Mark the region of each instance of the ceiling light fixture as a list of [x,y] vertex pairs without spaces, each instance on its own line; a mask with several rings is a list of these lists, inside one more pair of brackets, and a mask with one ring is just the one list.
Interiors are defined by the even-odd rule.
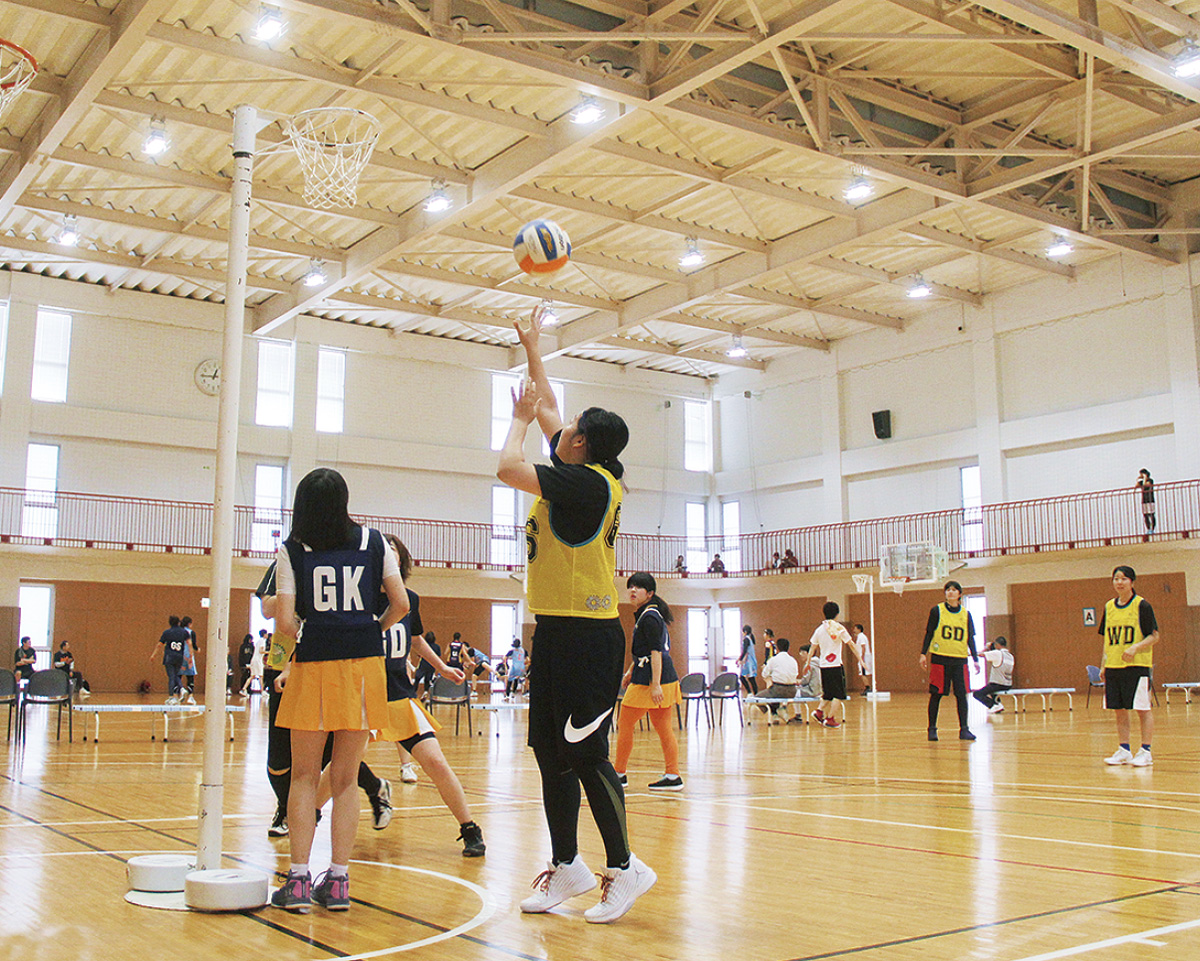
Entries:
[[689,268],[698,266],[704,263],[705,257],[698,247],[696,238],[689,236],[686,240],[686,250],[680,257],[678,263],[681,268]]
[[859,203],[868,199],[875,193],[875,185],[865,176],[865,172],[860,169],[856,168],[854,177],[843,190],[843,198],[850,203]]
[[571,110],[570,115],[572,123],[582,125],[591,124],[600,120],[605,114],[604,108],[600,102],[591,96],[582,98],[580,103]]
[[921,299],[926,298],[932,295],[933,289],[928,282],[924,279],[922,275],[916,274],[907,290],[907,297],[914,299]]
[[423,209],[429,213],[438,213],[449,209],[453,206],[453,202],[446,188],[445,181],[435,180],[430,194],[426,200]]
[[165,121],[161,118],[152,118],[150,122],[150,128],[143,143],[142,151],[152,157],[160,156],[171,146],[165,127]]
[[77,218],[74,214],[69,214],[64,217],[63,225],[55,241],[58,245],[73,247],[78,244],[80,237],[77,226]]
[[1046,250],[1046,256],[1050,258],[1059,258],[1067,255],[1073,252],[1075,248],[1071,242],[1064,237],[1059,237],[1050,244]]
[[1185,40],[1184,48],[1173,58],[1171,65],[1172,71],[1177,78],[1188,79],[1200,76],[1200,47],[1194,38],[1190,37]]
[[327,277],[323,260],[313,257],[310,261],[309,267],[302,279],[304,286],[309,287],[317,287],[326,283]]
[[559,324],[560,318],[555,309],[552,300],[545,298],[542,302],[542,310],[540,318],[542,327],[553,326]]
[[276,39],[284,32],[285,26],[281,12],[278,8],[264,3],[261,8],[255,31],[255,38],[261,41],[270,41]]
[[735,334],[733,338],[733,343],[726,351],[727,356],[734,359],[742,359],[746,357],[748,353],[742,342],[741,334]]

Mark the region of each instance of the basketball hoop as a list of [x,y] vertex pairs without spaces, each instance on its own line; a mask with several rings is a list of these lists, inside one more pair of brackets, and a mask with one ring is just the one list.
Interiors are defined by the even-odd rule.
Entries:
[[298,156],[303,169],[305,182],[304,201],[315,208],[352,207],[356,204],[358,180],[369,159],[381,130],[380,120],[365,111],[344,107],[327,107],[303,111],[290,118],[284,130]]
[[890,585],[894,592],[898,595],[902,595],[905,587],[911,579],[907,577],[901,577],[891,582]]
[[32,81],[38,69],[37,61],[30,53],[14,43],[0,39],[0,118],[6,113],[10,105],[25,91]]
[[853,574],[853,578],[857,592],[863,592],[867,589],[872,579],[872,575],[866,574]]

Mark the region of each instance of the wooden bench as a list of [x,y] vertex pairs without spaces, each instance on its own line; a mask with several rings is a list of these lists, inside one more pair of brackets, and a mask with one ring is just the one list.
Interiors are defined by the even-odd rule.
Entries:
[[[160,704],[87,704],[74,706],[73,710],[78,713],[91,713],[94,718],[94,732],[93,741],[99,741],[100,713],[147,713],[152,714],[151,741],[156,739],[157,714],[161,714],[163,719],[163,742],[167,742],[169,734],[169,719],[171,715],[190,714],[198,716],[206,710],[206,705]],[[229,740],[234,740],[234,722],[232,714],[246,711],[245,705],[226,705],[224,710],[229,718]],[[85,726],[84,739],[87,740]]]
[[820,703],[820,698],[798,694],[791,698],[782,698],[776,697],[770,698],[760,695],[749,695],[743,698],[743,712],[747,721],[753,716],[752,707],[777,705],[786,708],[787,705],[803,705],[804,722],[808,724],[810,705]]
[[1163,684],[1162,687],[1165,693],[1166,699],[1169,705],[1170,699],[1170,694],[1172,690],[1183,691],[1186,703],[1190,703],[1191,699],[1191,691],[1200,688],[1200,682],[1173,682]]
[[1028,696],[1035,695],[1040,696],[1042,703],[1042,711],[1053,710],[1052,696],[1059,693],[1067,697],[1069,710],[1073,710],[1073,698],[1074,688],[1012,688],[1006,691],[998,691],[994,693],[997,698],[1012,697],[1014,712],[1019,705],[1022,712],[1026,710],[1025,700]]

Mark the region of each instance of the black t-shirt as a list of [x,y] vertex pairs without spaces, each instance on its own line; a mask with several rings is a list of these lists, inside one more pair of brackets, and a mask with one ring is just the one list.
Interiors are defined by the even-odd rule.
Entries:
[[255,645],[253,641],[243,641],[239,648],[238,657],[239,666],[248,668],[252,663],[255,651]]
[[[419,596],[410,589],[406,589],[410,610],[403,618],[384,633],[384,641],[389,702],[416,697],[416,691],[408,670],[408,662],[413,637],[424,632],[419,610]],[[383,595],[383,608],[387,607],[386,595]]]
[[163,664],[182,664],[185,659],[185,649],[189,643],[190,638],[187,630],[181,627],[172,627],[164,631],[160,638],[160,643],[164,644],[163,659]]
[[535,465],[542,497],[550,503],[549,518],[555,536],[569,545],[583,544],[593,538],[604,519],[609,501],[609,488],[604,476],[587,466],[564,463],[554,452],[561,430],[551,440],[551,465]]
[[652,680],[651,654],[657,651],[662,655],[662,665],[660,684],[665,685],[677,681],[678,677],[669,653],[669,635],[665,621],[658,609],[649,603],[637,611],[632,643],[633,667],[630,684],[649,686]]
[[[29,679],[35,671],[35,665],[31,663],[15,667],[15,671],[20,678]],[[23,659],[35,657],[36,652],[34,648],[26,648],[18,647],[15,654],[14,663]]]

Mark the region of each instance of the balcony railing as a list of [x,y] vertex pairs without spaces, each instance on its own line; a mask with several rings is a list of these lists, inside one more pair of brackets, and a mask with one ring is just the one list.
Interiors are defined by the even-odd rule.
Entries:
[[[1144,526],[1140,492],[1124,489],[734,536],[689,537],[623,533],[616,544],[619,571],[645,570],[665,575],[675,572],[677,558],[683,557],[691,578],[773,573],[773,555],[792,551],[802,572],[876,566],[881,545],[932,540],[958,559],[1130,544],[1151,540],[1185,539],[1200,535],[1200,479],[1155,485],[1158,529],[1151,535]],[[76,493],[0,488],[0,544],[76,547],[134,551],[201,554],[211,551],[211,504]],[[525,532],[518,527],[355,514],[359,521],[399,535],[422,566],[518,572],[523,567]],[[290,512],[236,507],[233,543],[238,556],[265,557],[271,555],[290,528]],[[706,573],[712,556],[721,553],[726,575]]]

